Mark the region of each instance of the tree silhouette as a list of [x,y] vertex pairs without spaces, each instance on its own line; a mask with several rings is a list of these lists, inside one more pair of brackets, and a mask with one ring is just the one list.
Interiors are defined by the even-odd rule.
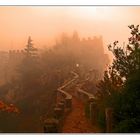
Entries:
[[[114,57],[112,65],[111,65],[107,71],[105,71],[104,77],[101,81],[98,86],[99,88],[99,93],[101,93],[102,91],[103,95],[105,93],[108,92],[109,88],[108,87],[113,87],[112,92],[108,93],[109,94],[113,94],[113,92],[117,90],[119,88],[124,85],[125,82],[131,74],[135,73],[136,71],[140,69],[140,40],[139,25],[136,26],[132,25],[131,25],[127,27],[129,27],[131,31],[131,37],[127,40],[129,41],[127,46],[119,47],[118,45],[118,41],[116,41],[111,45],[108,46],[109,50],[113,53]],[[108,88],[106,90],[105,87],[107,87]],[[105,92],[103,94],[102,90],[103,91]]]
[[140,120],[140,107],[139,103],[140,97],[140,84],[139,86],[140,80],[140,38],[139,25],[135,26],[133,25],[129,25],[131,26],[127,26],[130,28],[131,34],[130,38],[128,38],[128,46],[118,47],[118,41],[114,41],[113,45],[109,45],[109,50],[113,53],[114,57],[112,65],[111,65],[107,71],[105,71],[104,77],[101,81],[98,86],[99,90],[98,95],[99,99],[102,99],[102,102],[100,102],[101,106],[105,108],[105,107],[110,106],[108,107],[113,107],[114,111],[114,119],[115,123],[114,128],[114,132],[140,132]]
[[28,94],[25,95],[29,95],[28,91],[29,93],[29,90],[31,95],[31,92],[35,91],[37,87],[39,87],[40,84],[40,80],[41,74],[39,62],[38,60],[39,60],[37,52],[37,48],[33,47],[33,45],[32,41],[30,36],[28,39],[28,42],[25,49],[25,55],[21,63],[18,67],[18,71],[19,75],[18,81],[20,84],[22,91],[25,92],[25,90]]
[[33,57],[37,55],[36,52],[37,54],[37,48],[34,47],[32,41],[31,37],[29,35],[28,42],[25,49],[25,53],[27,57]]

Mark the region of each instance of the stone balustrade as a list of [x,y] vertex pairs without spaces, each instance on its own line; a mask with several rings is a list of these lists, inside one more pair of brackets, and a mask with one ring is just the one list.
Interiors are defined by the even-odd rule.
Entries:
[[87,92],[82,89],[78,88],[77,91],[77,95],[75,96],[79,97],[80,100],[84,102],[85,106],[85,114],[90,120],[92,124],[96,124],[95,123],[97,119],[97,112],[96,101],[96,97],[92,94]]
[[66,88],[72,84],[76,84],[75,83],[77,80],[79,76],[76,73],[72,72],[71,72],[74,76],[74,78],[66,83],[66,84],[63,85],[57,89],[57,96],[59,97],[59,101],[57,103],[56,107],[54,109],[54,115],[52,119],[51,118],[46,120],[44,128],[44,132],[47,133],[57,133],[62,131],[63,122],[66,115],[68,115],[68,114],[72,109],[72,95],[66,91],[65,90]]
[[[75,72],[71,72],[74,76],[74,78],[73,79],[69,81],[65,84],[57,89],[58,93],[57,96],[59,96],[61,100],[59,101],[54,109],[54,117],[50,122],[49,118],[48,121],[47,119],[44,128],[44,132],[49,133],[57,133],[62,131],[62,128],[65,117],[72,109],[72,96],[76,96],[75,97],[80,99],[85,105],[85,115],[89,118],[90,122],[94,125],[96,125],[97,121],[98,113],[97,101],[96,97],[92,94],[83,90],[84,89],[82,89],[78,87],[74,89],[76,89],[74,93],[69,93],[66,91],[65,91],[67,87],[68,87],[73,84],[78,80],[79,76]],[[111,108],[107,108],[105,111],[106,123],[106,132],[112,132],[112,112],[113,112]]]
[[[85,114],[90,120],[93,125],[96,125],[97,124],[98,114],[97,100],[95,96],[94,95],[83,90],[79,88],[77,88],[77,90],[76,97],[77,97],[82,101],[85,103]],[[113,116],[113,109],[111,108],[106,108],[105,111],[105,116],[106,132],[108,133],[112,132]]]

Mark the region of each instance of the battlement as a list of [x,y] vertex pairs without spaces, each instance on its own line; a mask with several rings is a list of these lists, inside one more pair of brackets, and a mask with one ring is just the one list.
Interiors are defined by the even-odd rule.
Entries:
[[85,38],[82,38],[82,41],[103,41],[103,40],[102,36],[93,36],[93,38],[89,37]]
[[94,37],[91,38],[91,37],[81,39],[80,43],[82,47],[83,45],[84,48],[88,48],[87,47],[93,51],[97,52],[95,53],[99,53],[103,54],[104,53],[103,40],[102,36],[96,37],[98,36],[94,36]]
[[[20,59],[22,59],[23,58],[25,54],[24,50],[9,50],[9,59],[18,61]],[[15,59],[19,59],[17,60]]]
[[9,50],[9,54],[24,54],[24,50]]
[[103,40],[102,36],[97,37],[97,36],[92,37],[94,38],[89,37],[87,38],[83,38],[81,39],[81,43],[85,44],[89,44],[89,43],[93,45],[99,46],[103,46]]

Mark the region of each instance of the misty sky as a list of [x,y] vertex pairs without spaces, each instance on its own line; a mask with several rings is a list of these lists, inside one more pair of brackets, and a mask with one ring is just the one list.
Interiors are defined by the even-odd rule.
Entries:
[[0,6],[0,50],[18,49],[22,49],[26,46],[28,36],[30,35],[34,41],[35,46],[40,48],[42,47],[46,47],[53,43],[59,36],[63,31],[71,35],[75,30],[79,32],[80,37],[86,37],[90,36],[90,37],[102,35],[104,40],[104,45],[106,51],[107,49],[107,45],[115,40],[119,40],[121,44],[126,41],[129,36],[129,30],[127,26],[130,24],[139,24],[140,22],[139,13],[140,15],[140,7],[128,6],[120,6],[116,7],[114,6],[110,7],[104,6],[103,7],[99,6],[93,7],[95,6],[37,6]]

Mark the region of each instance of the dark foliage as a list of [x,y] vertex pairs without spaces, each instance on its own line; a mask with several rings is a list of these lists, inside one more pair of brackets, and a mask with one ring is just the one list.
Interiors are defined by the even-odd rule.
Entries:
[[131,26],[127,26],[130,28],[131,32],[131,37],[127,40],[129,41],[127,46],[119,47],[117,46],[118,42],[119,41],[114,41],[113,45],[109,45],[109,49],[114,55],[114,59],[112,64],[106,72],[105,72],[103,80],[98,84],[99,90],[98,94],[99,100],[99,106],[100,110],[104,110],[107,107],[112,107],[114,111],[114,132],[140,132],[140,79],[140,40],[139,25],[136,26],[132,25]]

